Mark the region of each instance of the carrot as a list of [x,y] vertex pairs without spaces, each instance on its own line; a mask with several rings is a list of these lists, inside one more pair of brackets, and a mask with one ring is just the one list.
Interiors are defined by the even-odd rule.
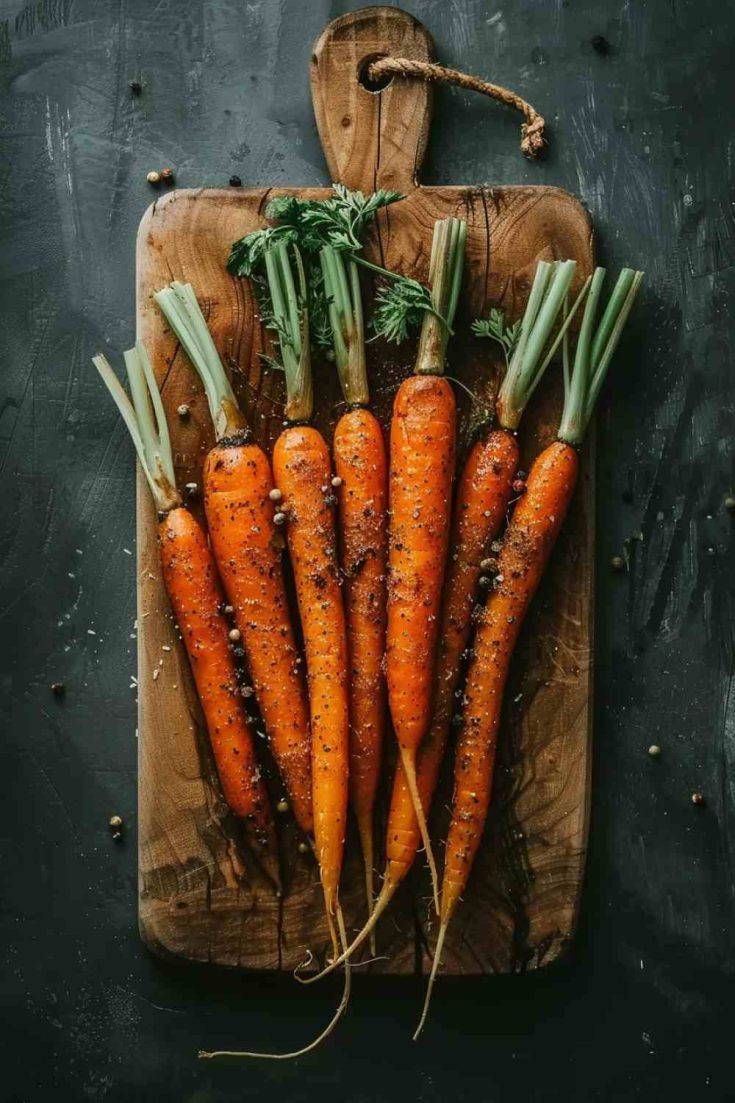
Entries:
[[[457,489],[435,676],[431,726],[417,754],[417,787],[424,815],[428,816],[449,734],[463,655],[469,641],[472,612],[477,600],[481,571],[490,570],[494,562],[484,560],[503,521],[510,499],[519,456],[516,432],[528,401],[579,306],[584,290],[578,297],[546,357],[542,353],[575,271],[574,261],[553,265],[540,261],[524,318],[506,330],[501,312],[493,309],[488,320],[472,325],[477,334],[497,339],[503,347],[507,370],[497,399],[497,427],[485,431],[472,447]],[[354,952],[387,907],[411,867],[422,835],[405,773],[400,761],[395,775],[386,834],[386,864],[382,887],[372,920],[353,941],[348,952]],[[517,343],[521,342],[524,353],[516,356]]]
[[104,356],[98,355],[93,360],[127,424],[161,518],[158,525],[163,582],[188,655],[209,735],[225,801],[244,826],[246,838],[271,878],[278,884],[277,846],[269,799],[255,749],[255,737],[244,708],[237,681],[237,671],[227,635],[228,626],[223,613],[224,598],[219,585],[215,566],[204,531],[189,511],[183,507],[175,485],[170,443],[162,405],[144,345],[139,343],[124,355],[133,399],[132,405]]
[[275,479],[283,496],[282,513],[295,581],[305,649],[312,730],[312,784],[315,846],[335,958],[339,952],[335,924],[340,915],[338,891],[344,849],[347,809],[349,738],[348,660],[345,617],[337,565],[337,551],[329,452],[321,433],[305,424],[310,419],[313,404],[305,276],[298,248],[283,241],[266,250],[264,258],[275,326],[278,332],[287,390],[286,427],[276,442],[273,459]]
[[372,911],[374,854],[373,831],[373,813],[380,775],[381,753],[385,728],[386,689],[383,668],[386,616],[385,607],[387,464],[382,431],[374,416],[366,409],[355,409],[344,415],[336,426],[333,445],[336,475],[342,481],[338,491],[341,540],[341,562],[345,580],[344,587],[350,661],[351,691],[350,791],[363,853],[368,911]]
[[441,607],[441,595],[448,548],[456,436],[456,405],[451,385],[442,377],[447,341],[457,304],[463,269],[466,223],[454,218],[435,223],[429,276],[434,312],[425,315],[414,374],[401,384],[394,401],[390,438],[388,596],[386,671],[389,705],[404,771],[431,871],[435,898],[438,907],[437,873],[416,780],[416,754],[430,726],[432,689]]
[[324,439],[316,429],[306,426],[287,427],[277,440],[273,455],[274,473],[284,496],[284,510],[287,516],[287,540],[293,568],[305,644],[312,723],[312,758],[315,843],[328,917],[335,916],[346,826],[349,741],[348,660],[344,612],[337,568],[336,539],[333,510],[329,501],[331,473],[329,453]]
[[274,487],[271,465],[264,451],[252,439],[191,286],[175,282],[154,296],[200,377],[207,396],[217,441],[206,457],[203,472],[204,503],[212,547],[229,603],[233,608],[255,694],[276,763],[284,783],[297,824],[309,836],[313,831],[309,721],[307,696],[290,617],[282,567],[281,539],[273,522],[278,494]]
[[541,580],[569,506],[577,480],[579,464],[577,449],[581,442],[603,380],[643,276],[626,268],[620,275],[604,315],[593,337],[596,311],[605,271],[597,268],[590,284],[571,378],[565,357],[565,403],[558,439],[541,452],[531,468],[524,496],[520,499],[507,530],[499,557],[495,588],[485,608],[477,630],[465,690],[465,708],[455,758],[452,816],[446,844],[438,937],[422,1015],[415,1036],[422,1032],[448,928],[466,885],[480,843],[489,805],[503,695],[512,655],[524,619]]
[[[268,309],[278,336],[287,391],[286,427],[276,442],[273,459],[274,474],[282,497],[281,518],[285,523],[304,637],[312,728],[312,781],[315,850],[319,866],[327,918],[335,960],[348,941],[338,893],[343,854],[347,808],[349,739],[348,664],[344,611],[337,566],[329,452],[321,433],[305,424],[313,411],[306,278],[298,247],[282,239],[264,250],[263,257],[268,290]],[[342,1000],[327,1027],[305,1048],[284,1054],[220,1051],[199,1051],[202,1058],[228,1056],[291,1059],[313,1050],[331,1033],[348,1004],[350,992],[350,965],[346,960]]]
[[328,244],[320,254],[335,358],[344,397],[349,408],[335,426],[333,442],[339,512],[340,562],[344,580],[344,595],[351,680],[349,781],[351,798],[363,854],[368,916],[373,909],[374,848],[373,813],[379,781],[386,714],[386,693],[384,676],[387,525],[387,461],[382,429],[373,414],[366,408],[369,404],[363,314],[359,275],[354,259],[345,263],[341,253]]

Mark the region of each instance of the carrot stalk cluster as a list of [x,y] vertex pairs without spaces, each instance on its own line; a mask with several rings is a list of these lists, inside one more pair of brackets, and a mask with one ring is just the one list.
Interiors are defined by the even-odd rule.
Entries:
[[[384,191],[369,197],[337,187],[329,201],[273,200],[267,211],[269,225],[234,244],[229,268],[252,281],[286,387],[285,422],[270,459],[252,435],[193,288],[175,281],[154,296],[202,384],[216,439],[202,466],[207,533],[182,503],[176,484],[168,427],[152,367],[142,344],[125,354],[130,399],[102,355],[94,360],[128,427],[160,517],[161,572],[200,697],[224,798],[243,825],[246,841],[277,888],[281,880],[271,802],[257,755],[223,605],[231,605],[242,653],[287,799],[318,863],[333,958],[306,984],[345,964],[344,994],[330,1023],[312,1043],[293,1054],[234,1054],[284,1058],[310,1051],[332,1031],[350,999],[350,958],[375,929],[424,845],[440,925],[418,1034],[425,1021],[448,930],[470,876],[489,810],[504,691],[516,642],[572,500],[580,463],[578,450],[643,276],[624,268],[599,318],[605,270],[599,268],[572,293],[577,273],[574,261],[539,262],[522,316],[509,327],[497,307],[471,325],[475,334],[499,343],[506,363],[493,414],[478,430],[455,485],[457,422],[454,389],[444,372],[461,294],[467,225],[452,217],[434,224],[427,286],[366,260],[362,244],[378,211],[402,198]],[[361,271],[378,280],[372,324],[377,336],[401,341],[420,325],[414,370],[395,393],[388,445],[369,405],[367,330]],[[563,353],[564,405],[557,439],[537,456],[525,481],[519,479],[518,429],[524,412],[560,347]],[[365,869],[366,921],[349,946],[339,895],[350,803],[355,818]],[[330,444],[310,423],[314,404],[312,362],[326,352],[335,363],[345,403]],[[457,727],[451,816],[440,877],[427,824],[452,726]],[[378,846],[375,825],[389,717],[398,751],[383,847]],[[284,577],[285,544],[296,588],[293,608]],[[381,890],[375,900],[374,871],[378,853],[384,860]],[[303,633],[303,660],[296,645],[296,619]],[[582,312],[572,358],[571,329]]]

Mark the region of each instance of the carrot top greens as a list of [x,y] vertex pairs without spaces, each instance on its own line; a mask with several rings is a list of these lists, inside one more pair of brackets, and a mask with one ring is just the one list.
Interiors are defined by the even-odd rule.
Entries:
[[92,360],[126,424],[158,510],[164,514],[181,505],[181,499],[176,488],[170,437],[160,394],[145,346],[139,341],[133,349],[125,351],[124,358],[132,399],[126,393],[105,356],[98,353]]
[[345,258],[343,252],[332,245],[325,245],[320,252],[320,260],[328,306],[334,354],[344,398],[349,405],[368,405],[369,399],[365,350],[365,331],[359,273],[355,260]]
[[[515,431],[526,406],[558,348],[563,344],[563,363],[565,400],[559,439],[577,445],[583,437],[606,373],[644,274],[627,269],[621,271],[599,325],[594,326],[606,269],[598,268],[584,283],[571,307],[567,309],[568,295],[576,266],[574,261],[539,262],[523,318],[507,327],[502,311],[493,307],[487,318],[474,321],[471,328],[477,336],[491,338],[503,349],[506,370],[495,407],[500,427]],[[568,330],[580,306],[586,300],[577,344],[573,370],[568,369]],[[564,315],[561,325],[554,331],[560,312]]]
[[435,223],[432,244],[429,273],[429,279],[432,310],[424,314],[415,368],[416,374],[443,374],[447,344],[457,307],[463,274],[467,227],[466,221],[450,218]]
[[293,245],[299,250],[307,278],[304,303],[309,315],[311,340],[316,347],[331,348],[333,343],[333,319],[330,315],[330,296],[335,287],[327,288],[321,257],[322,250],[327,247],[335,254],[342,254],[345,262],[351,261],[373,268],[387,276],[393,274],[369,264],[361,254],[364,236],[377,211],[403,198],[400,192],[379,190],[367,197],[360,191],[352,192],[342,185],[334,184],[331,198],[323,200],[308,200],[293,196],[274,197],[266,206],[265,216],[271,224],[247,235],[233,243],[227,267],[232,274],[250,278],[253,282],[265,326],[275,329],[269,283],[265,271],[265,254],[276,245],[283,243]]
[[154,298],[198,374],[204,388],[217,439],[232,435],[246,428],[246,423],[194,292],[190,284],[173,281],[169,286],[154,293]]
[[540,261],[537,266],[527,304],[522,318],[506,329],[503,313],[495,307],[486,319],[476,320],[471,327],[476,335],[493,339],[502,346],[506,365],[506,371],[498,395],[496,410],[499,426],[509,430],[517,429],[524,410],[563,338],[587,290],[589,279],[584,285],[554,338],[550,340],[559,314],[564,304],[576,270],[575,261],[551,262]]
[[600,321],[595,327],[606,270],[598,267],[593,274],[583,316],[571,374],[566,354],[564,360],[564,408],[558,435],[558,439],[575,446],[581,442],[588,425],[604,379],[643,278],[643,272],[625,268],[621,270]]
[[[365,364],[365,323],[361,300],[358,267],[371,271],[383,282],[378,292],[372,324],[375,333],[397,343],[405,339],[411,330],[419,327],[427,315],[435,315],[448,332],[450,328],[437,308],[436,296],[416,280],[391,271],[364,258],[363,249],[365,235],[377,211],[404,198],[399,192],[380,190],[367,197],[361,192],[352,192],[341,185],[334,185],[332,196],[325,200],[306,200],[291,196],[276,197],[267,205],[265,213],[271,224],[246,236],[233,244],[228,263],[229,272],[252,279],[265,326],[278,332],[283,354],[283,311],[278,309],[273,294],[273,273],[269,273],[267,258],[276,248],[287,247],[294,265],[297,252],[304,275],[303,289],[298,278],[294,279],[296,310],[307,315],[312,346],[333,349],[345,397],[350,404],[364,404],[369,400]],[[293,303],[286,293],[290,330],[294,328]],[[296,347],[286,334],[287,344]]]

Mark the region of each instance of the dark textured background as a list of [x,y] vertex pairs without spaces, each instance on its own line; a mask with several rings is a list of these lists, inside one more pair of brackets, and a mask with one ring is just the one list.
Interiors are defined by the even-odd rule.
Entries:
[[[299,990],[289,981],[247,979],[154,961],[140,946],[135,928],[135,773],[133,502],[132,449],[88,362],[103,343],[121,350],[133,339],[133,261],[136,226],[150,198],[145,172],[170,163],[181,185],[225,184],[234,170],[248,183],[322,183],[326,179],[306,85],[309,44],[329,18],[357,5],[298,0],[45,0],[27,5],[0,0],[2,296],[0,602],[2,662],[0,765],[0,935],[3,1058],[0,1097],[9,1101],[150,1100],[203,1103],[272,1098],[288,1103],[324,1098],[356,1103],[415,1099],[425,1103],[732,1099],[734,757],[733,519],[722,506],[733,487],[734,387],[728,307],[734,283],[732,5],[718,0],[434,0],[406,4],[435,34],[439,59],[518,88],[552,123],[552,156],[541,166],[520,159],[516,115],[463,92],[439,91],[425,177],[428,182],[557,183],[579,194],[596,219],[601,255],[613,268],[627,262],[647,269],[645,292],[599,417],[597,698],[591,846],[581,928],[568,963],[541,976],[440,984],[425,1039],[410,1043],[421,988],[413,982],[360,982],[347,1021],[324,1050],[296,1064],[202,1065],[193,1058],[198,1045],[292,1046],[306,1040],[330,1014],[337,989]],[[129,825],[123,846],[111,842],[106,821],[116,811]],[[630,570],[615,577],[607,565],[628,539]],[[68,686],[63,703],[48,688],[57,678]],[[597,34],[612,45],[604,57],[590,43]],[[130,79],[145,84],[141,98],[130,96]],[[664,751],[657,761],[645,753],[654,740]],[[692,790],[704,792],[705,808],[691,805]]]

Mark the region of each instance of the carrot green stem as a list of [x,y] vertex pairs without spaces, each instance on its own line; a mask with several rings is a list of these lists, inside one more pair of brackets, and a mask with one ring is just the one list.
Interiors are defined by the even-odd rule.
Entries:
[[[610,363],[633,305],[643,278],[643,271],[633,271],[631,280],[627,277],[632,270],[624,269],[621,273],[612,294],[594,342],[592,352],[592,362],[593,376],[590,386],[585,417],[588,424]],[[609,330],[609,335],[605,335],[604,343],[598,343],[598,336],[606,325],[608,312],[612,306],[616,315],[615,320]],[[621,282],[625,288],[624,295],[621,289]]]
[[297,246],[280,241],[265,251],[264,258],[272,311],[272,326],[277,332],[286,383],[287,397],[285,416],[288,421],[308,421],[313,411],[313,397],[310,353],[306,279],[301,256]]
[[365,334],[361,292],[358,268],[354,260],[346,259],[343,253],[328,244],[321,251],[320,260],[325,286],[336,364],[345,401],[350,405],[367,405],[369,401],[365,348]]
[[197,373],[204,388],[217,439],[221,439],[245,428],[246,423],[193,289],[191,285],[173,281],[169,286],[154,293],[154,298]]
[[170,439],[160,395],[146,349],[140,341],[134,348],[125,352],[124,357],[132,398],[132,402],[124,390],[106,357],[101,354],[94,355],[93,360],[128,429],[142,468],[159,512],[168,512],[182,503],[175,485],[175,477]]
[[426,313],[423,320],[415,368],[416,374],[443,374],[445,365],[446,349],[456,311],[462,280],[467,232],[467,224],[462,220],[451,218],[435,222],[432,244],[429,275],[431,299],[434,313]]
[[566,391],[563,413],[558,435],[559,439],[574,446],[582,442],[604,379],[641,283],[643,273],[626,268],[621,271],[600,322],[595,326],[605,275],[605,268],[596,268],[592,278],[576,348],[573,367]]
[[522,319],[519,337],[498,395],[497,410],[499,425],[512,431],[517,428],[526,405],[537,386],[586,292],[586,286],[582,290],[546,356],[543,355],[561,308],[567,296],[576,268],[574,261],[548,263],[540,260],[537,267],[527,305]]

